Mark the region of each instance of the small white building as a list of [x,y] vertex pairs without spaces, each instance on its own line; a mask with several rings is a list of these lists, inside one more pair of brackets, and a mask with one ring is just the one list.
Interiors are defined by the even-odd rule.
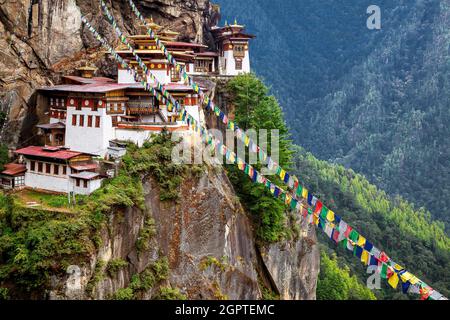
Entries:
[[[26,170],[24,182],[25,186],[31,188],[41,190],[52,191],[58,193],[62,193],[89,194],[99,188],[100,188],[103,177],[95,172],[98,168],[97,164],[92,161],[92,155],[81,152],[74,151],[59,147],[52,147],[31,146],[21,149],[15,151],[21,158],[25,165]],[[86,184],[84,180],[90,181]]]
[[243,31],[245,27],[236,23],[232,25],[227,25],[223,27],[213,27],[212,32],[216,42],[216,46],[219,53],[219,71],[220,75],[231,76],[236,76],[243,73],[248,73],[251,71],[250,67],[249,40],[255,38],[255,36],[250,34],[244,33]]

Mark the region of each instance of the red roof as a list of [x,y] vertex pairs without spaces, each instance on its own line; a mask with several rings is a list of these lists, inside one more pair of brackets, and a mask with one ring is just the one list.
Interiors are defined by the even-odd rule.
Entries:
[[99,166],[95,163],[89,163],[85,164],[71,165],[71,169],[72,168],[78,171],[84,171],[88,170],[97,169],[98,167]]
[[5,170],[2,172],[0,173],[2,174],[12,176],[18,175],[23,173],[27,171],[26,166],[21,164],[11,163],[4,165]]
[[180,42],[173,41],[171,42],[167,42],[165,43],[166,47],[173,46],[190,47],[208,47],[205,45],[196,43]]
[[85,78],[77,76],[63,76],[63,78],[84,84],[101,83],[114,82],[114,80],[110,78],[105,77],[101,77]]
[[64,123],[60,122],[56,122],[58,123],[46,124],[36,125],[36,127],[44,129],[64,129],[66,127]]
[[215,57],[220,55],[216,52],[199,52],[201,53],[196,53],[196,56],[207,57]]
[[30,146],[25,148],[17,150],[15,152],[22,155],[27,156],[35,156],[47,158],[51,159],[68,160],[77,156],[84,154],[85,153],[63,149],[57,149],[59,148],[53,149],[47,148],[40,146]]
[[40,90],[49,91],[62,91],[75,92],[100,93],[104,93],[112,91],[127,89],[131,85],[127,84],[107,83],[104,82],[96,83],[80,85],[60,85],[45,87],[40,88]]

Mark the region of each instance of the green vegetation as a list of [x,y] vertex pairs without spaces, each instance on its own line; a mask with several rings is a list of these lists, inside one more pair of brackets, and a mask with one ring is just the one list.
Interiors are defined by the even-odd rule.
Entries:
[[152,136],[151,142],[145,142],[143,148],[139,148],[134,145],[130,145],[127,153],[122,159],[127,172],[134,175],[139,174],[150,174],[156,181],[159,185],[160,189],[160,197],[161,201],[168,200],[176,200],[179,196],[179,188],[183,179],[183,175],[187,173],[187,166],[176,164],[171,161],[171,154],[176,142],[171,141],[171,134],[164,130],[161,134]]
[[102,260],[98,260],[95,266],[93,274],[90,279],[87,285],[86,286],[86,290],[88,293],[92,293],[92,291],[98,283],[104,279],[104,275],[106,265],[107,266],[106,262]]
[[8,147],[5,145],[1,143],[0,144],[0,171],[3,171],[4,169],[4,165],[8,163],[9,161],[8,151]]
[[[282,111],[275,98],[268,95],[268,88],[253,74],[239,75],[228,82],[227,89],[232,97],[232,103],[235,107],[235,120],[242,129],[268,129],[268,142],[271,140],[270,129],[278,129],[280,138],[279,149],[279,163],[286,167],[290,166],[292,154],[288,131],[283,119]],[[256,232],[259,240],[267,243],[276,242],[286,237],[286,229],[285,206],[281,200],[274,198],[264,186],[254,184],[247,176],[234,165],[227,165],[228,175],[242,203],[254,218],[257,228]],[[270,176],[271,181],[280,182],[279,178],[275,176]],[[271,149],[268,143],[267,154],[277,151]],[[255,168],[260,169],[262,164],[256,164]]]
[[178,288],[173,289],[169,287],[161,287],[160,290],[157,295],[156,295],[151,299],[156,300],[186,300],[187,298],[185,295],[181,294],[181,293]]
[[112,296],[111,299],[114,300],[133,300],[134,296],[133,294],[133,290],[131,288],[127,287],[128,288],[121,288],[116,291]]
[[109,261],[106,269],[109,275],[109,276],[113,277],[116,276],[117,272],[127,267],[128,266],[128,262],[120,258],[119,258]]
[[169,270],[168,261],[166,257],[162,257],[153,264],[148,267],[140,273],[133,276],[131,280],[130,286],[133,290],[133,292],[146,291],[150,289],[157,283],[162,280],[166,280],[169,274]]
[[223,273],[229,266],[227,262],[227,258],[225,257],[221,257],[223,258],[219,261],[220,260],[215,257],[210,256],[203,258],[201,262],[199,267],[201,271],[204,271],[211,266],[214,266],[221,270]]
[[150,248],[150,241],[156,234],[156,229],[155,224],[153,218],[149,217],[146,217],[143,228],[140,231],[138,238],[136,242],[136,247],[139,253],[147,250]]
[[318,300],[376,300],[375,295],[362,283],[358,279],[355,275],[351,276],[350,273],[350,269],[346,266],[340,266],[337,261],[336,255],[332,254],[331,258],[322,250],[321,255],[320,275],[319,275],[316,293]]
[[0,300],[9,300],[10,296],[9,298],[9,290],[6,288],[0,287]]
[[27,202],[35,202],[40,204],[44,208],[52,208],[56,209],[60,208],[64,208],[68,209],[69,207],[68,199],[67,195],[58,195],[49,193],[37,192],[39,191],[25,189],[20,191],[20,192],[15,194],[17,201],[22,202],[23,205],[26,205]]
[[[450,293],[450,280],[446,275],[450,274],[450,240],[445,234],[442,223],[433,222],[430,217],[430,213],[422,209],[416,209],[406,201],[398,197],[391,199],[385,193],[369,183],[363,176],[341,166],[317,160],[313,155],[298,147],[294,161],[295,171],[300,180],[331,209],[341,216],[346,221],[360,232],[378,248],[385,251],[393,260],[400,264],[445,295]],[[338,252],[340,259],[345,259],[345,263],[363,282],[368,278],[363,265],[344,249],[336,246],[320,232],[319,236],[323,243]],[[378,298],[385,299],[396,297],[396,291],[386,287],[386,283],[382,281],[383,290],[375,292]]]

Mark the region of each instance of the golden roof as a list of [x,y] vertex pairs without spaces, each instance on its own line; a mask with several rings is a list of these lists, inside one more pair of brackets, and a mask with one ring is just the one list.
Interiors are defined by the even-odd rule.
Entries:
[[87,66],[80,67],[75,70],[84,71],[94,71],[98,70],[98,68],[92,67],[90,67],[86,65]]

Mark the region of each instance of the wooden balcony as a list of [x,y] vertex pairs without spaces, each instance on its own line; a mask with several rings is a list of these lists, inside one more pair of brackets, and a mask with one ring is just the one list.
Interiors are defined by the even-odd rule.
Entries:
[[127,114],[134,115],[150,115],[159,113],[159,111],[158,107],[148,107],[140,106],[142,107],[136,106],[128,106],[127,109]]

